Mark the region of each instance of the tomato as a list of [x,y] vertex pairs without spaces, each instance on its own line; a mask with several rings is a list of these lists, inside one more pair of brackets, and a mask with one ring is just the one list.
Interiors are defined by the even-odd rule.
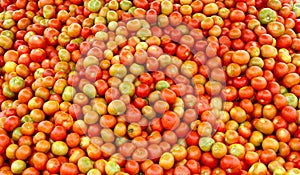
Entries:
[[184,45],[180,45],[177,47],[176,54],[180,59],[185,60],[191,55],[190,50],[188,47],[189,46]]
[[147,97],[150,93],[150,87],[146,84],[141,84],[136,88],[136,92],[137,96],[142,97],[140,98],[144,98]]
[[190,175],[191,173],[191,172],[186,166],[180,165],[181,166],[177,166],[174,171],[174,175],[181,175],[179,174]]
[[61,165],[60,161],[56,158],[52,158],[48,160],[46,166],[47,170],[51,173],[58,173],[60,170]]
[[136,122],[140,121],[140,120],[142,117],[141,113],[138,108],[134,107],[133,105],[129,105],[127,108],[126,114],[125,118],[127,122],[132,123],[132,122]]
[[201,156],[201,162],[202,164],[211,168],[212,168],[216,167],[218,163],[218,159],[215,158],[215,156],[214,158],[210,152],[204,152]]
[[5,152],[5,149],[9,146],[10,142],[10,138],[6,135],[4,134],[0,134],[0,136],[1,140],[0,138],[1,145],[3,145],[0,150],[0,152],[1,154]]
[[46,164],[48,160],[47,154],[38,152],[34,154],[32,158],[32,162],[34,167],[38,170],[44,170],[46,168]]
[[298,115],[295,108],[294,108],[290,106],[287,106],[283,107],[283,108],[281,112],[282,117],[288,122],[295,122],[297,120],[298,116]]
[[226,155],[221,159],[220,163],[220,167],[224,170],[227,172],[225,173],[232,174],[238,174],[240,173],[242,168],[240,162],[240,161],[237,157],[230,155]]
[[162,167],[160,165],[156,164],[152,164],[151,166],[146,169],[145,174],[146,175],[163,175],[163,171],[164,172]]
[[125,171],[130,174],[136,174],[138,173],[140,169],[139,165],[136,161],[132,160],[127,160],[129,161],[126,161],[125,167]]
[[167,153],[162,154],[161,158],[159,160],[159,164],[163,169],[168,170],[172,168],[174,164],[174,157],[171,153],[165,152]]
[[165,129],[169,130],[173,130],[177,128],[179,126],[180,122],[180,120],[178,116],[175,112],[169,111],[168,111],[164,113],[161,119],[162,125]]
[[34,35],[30,37],[28,41],[29,48],[32,49],[41,48],[45,48],[46,46],[46,41],[44,37],[42,36],[36,35]]
[[147,149],[143,148],[137,148],[132,154],[132,159],[138,162],[142,162],[145,161],[148,157],[148,153]]
[[69,174],[72,175],[78,174],[79,172],[77,165],[76,165],[73,163],[65,163],[61,165],[60,170],[60,172],[59,170],[60,174],[65,175]]

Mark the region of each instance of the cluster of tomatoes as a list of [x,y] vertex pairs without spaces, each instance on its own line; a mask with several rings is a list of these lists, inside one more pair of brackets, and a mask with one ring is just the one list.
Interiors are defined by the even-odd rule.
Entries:
[[108,0],[0,0],[0,85],[0,175],[20,174],[25,175],[53,174],[70,175],[82,174],[95,175],[198,175],[271,175],[300,175],[300,169],[300,61],[300,2],[293,0]]

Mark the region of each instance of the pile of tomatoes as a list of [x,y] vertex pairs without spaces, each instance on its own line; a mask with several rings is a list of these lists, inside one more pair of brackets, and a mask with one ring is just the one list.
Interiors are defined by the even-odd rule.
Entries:
[[70,175],[82,174],[93,175],[224,175],[300,175],[300,52],[300,2],[294,0],[113,0],[0,0],[0,134],[0,175],[20,174],[25,175],[53,174]]

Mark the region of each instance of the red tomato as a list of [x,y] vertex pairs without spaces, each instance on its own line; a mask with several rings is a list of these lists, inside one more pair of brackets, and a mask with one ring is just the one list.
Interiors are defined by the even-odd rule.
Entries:
[[162,167],[160,165],[156,164],[152,164],[150,167],[149,166],[147,170],[146,168],[145,175],[163,175],[163,171],[164,172]]
[[221,159],[220,163],[220,167],[224,170],[230,175],[240,174],[240,173],[242,169],[242,168],[240,160],[236,157],[232,155],[226,155]]
[[172,111],[168,111],[164,113],[161,119],[162,125],[166,130],[174,130],[178,127],[180,123],[180,119],[178,115],[174,112]]
[[62,164],[62,165],[60,169],[60,174],[63,175],[75,175],[79,174],[78,168],[76,164],[72,163],[66,163]]
[[284,119],[288,122],[293,123],[291,122],[296,122],[298,118],[298,114],[296,109],[294,107],[290,106],[286,106],[281,110],[281,114]]
[[38,35],[34,35],[30,37],[28,41],[28,45],[30,49],[45,48],[46,48],[46,39],[42,36]]
[[10,145],[11,142],[9,137],[5,134],[0,134],[0,146],[1,144],[0,150],[0,154],[3,154],[5,151],[8,145]]
[[137,96],[143,98],[149,97],[148,96],[150,93],[150,87],[146,84],[140,84],[140,85],[136,87],[136,91],[135,91]]

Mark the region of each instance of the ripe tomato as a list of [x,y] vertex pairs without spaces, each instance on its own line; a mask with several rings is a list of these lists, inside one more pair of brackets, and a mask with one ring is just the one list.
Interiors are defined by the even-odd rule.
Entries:
[[73,163],[65,163],[61,165],[60,169],[59,173],[60,171],[60,174],[65,175],[75,175],[79,173],[79,171],[77,165]]
[[150,94],[150,87],[146,84],[140,84],[140,85],[136,87],[136,91],[135,91],[138,97],[145,98]]
[[28,41],[28,45],[30,49],[42,48],[42,49],[46,47],[46,39],[42,36],[38,35],[34,35],[30,37]]
[[232,155],[226,155],[221,159],[220,163],[220,167],[224,170],[226,171],[226,173],[234,175],[235,174],[239,174],[241,172],[242,168],[240,160],[236,157]]
[[172,111],[168,111],[164,113],[161,119],[162,125],[166,130],[174,130],[178,127],[180,123],[180,119],[178,115],[174,112]]

